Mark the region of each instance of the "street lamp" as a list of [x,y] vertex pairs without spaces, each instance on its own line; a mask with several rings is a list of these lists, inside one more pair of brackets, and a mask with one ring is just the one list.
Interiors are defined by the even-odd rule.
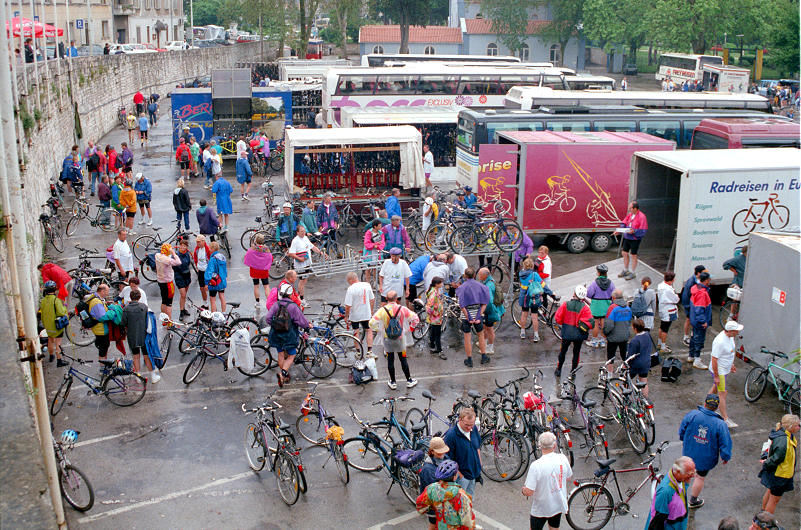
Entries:
[[743,57],[743,40],[744,34],[739,34],[735,35],[740,39],[740,55],[739,64],[742,65]]

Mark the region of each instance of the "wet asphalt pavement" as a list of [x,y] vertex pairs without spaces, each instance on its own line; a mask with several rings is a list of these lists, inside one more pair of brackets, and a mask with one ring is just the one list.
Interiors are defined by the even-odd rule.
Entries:
[[[248,378],[236,371],[223,372],[221,362],[207,362],[199,378],[188,388],[180,379],[188,359],[173,351],[159,383],[149,384],[145,398],[132,408],[118,408],[101,397],[89,395],[77,381],[66,405],[54,421],[56,433],[68,427],[81,431],[80,442],[69,457],[90,477],[96,493],[95,506],[85,515],[66,507],[68,522],[72,528],[255,528],[266,529],[348,528],[427,528],[396,485],[387,496],[388,479],[381,473],[366,474],[351,468],[349,485],[341,484],[333,462],[321,468],[328,455],[320,448],[303,449],[303,458],[310,489],[293,507],[286,506],[280,499],[273,474],[266,469],[257,474],[249,470],[243,449],[244,430],[251,417],[240,412],[241,403],[256,405],[277,388],[273,369],[261,377]],[[465,368],[460,338],[449,330],[445,335],[447,361],[430,355],[422,342],[408,353],[411,370],[420,383],[415,389],[390,391],[385,384],[386,363],[379,353],[380,381],[357,387],[347,383],[348,371],[339,368],[329,379],[321,380],[318,395],[344,428],[346,437],[357,434],[356,423],[346,414],[350,404],[362,418],[379,419],[386,411],[370,403],[386,395],[407,395],[417,399],[399,411],[426,404],[420,393],[426,388],[438,398],[433,408],[445,417],[456,398],[472,388],[486,394],[494,388],[493,379],[503,382],[518,375],[523,367],[543,370],[545,395],[556,396],[555,362],[558,345],[551,331],[545,330],[539,343],[521,340],[508,313],[498,336],[491,364]],[[749,367],[737,359],[738,372],[727,378],[731,416],[740,426],[733,430],[734,457],[727,466],[720,465],[709,474],[703,496],[707,504],[692,515],[690,528],[713,529],[724,515],[734,515],[745,529],[759,508],[764,490],[758,478],[760,446],[784,411],[771,390],[756,404],[746,404],[741,391]],[[682,415],[701,403],[711,384],[710,374],[686,365],[678,384],[661,383],[653,370],[650,389],[656,412],[656,441],[671,441],[662,461],[664,471],[681,452],[677,431]],[[142,171],[153,181],[156,223],[170,232],[174,215],[170,196],[178,173],[169,144],[171,130],[165,111],[146,153],[135,144],[135,172]],[[224,173],[235,188],[230,229],[233,256],[229,263],[227,299],[243,303],[238,312],[245,317],[254,314],[252,289],[238,238],[261,211],[259,180],[255,182],[250,203],[240,201],[233,173],[233,161],[224,161]],[[524,478],[510,483],[486,482],[477,488],[474,505],[479,525],[485,528],[527,528],[529,501],[520,494]],[[341,301],[347,286],[344,277],[310,279],[306,292],[312,306],[306,312],[320,314],[320,301]],[[295,367],[292,382],[274,397],[283,405],[281,418],[293,425],[306,391],[305,370]],[[551,252],[555,277],[616,258],[616,253],[572,255],[557,247]],[[76,265],[74,243],[105,249],[116,237],[85,227],[75,237],[66,239],[64,255],[55,257],[67,269]],[[630,515],[617,516],[606,528],[643,528],[650,502],[646,488],[633,498]],[[641,462],[618,427],[612,424],[608,429],[611,456],[618,458],[617,466],[631,467]],[[606,352],[583,347],[579,390],[593,382]],[[798,528],[800,496],[797,491],[782,498],[776,515],[786,528]],[[577,450],[574,477],[589,478],[596,466]],[[46,366],[49,400],[62,378],[54,363]],[[198,178],[187,185],[194,207],[200,198],[211,198]],[[142,280],[152,309],[158,311],[158,285]],[[65,340],[65,351],[96,360],[95,347],[75,349]],[[620,478],[622,489],[635,486],[645,475],[635,472]],[[678,327],[673,327],[670,344],[684,358]],[[101,141],[119,144],[127,135],[118,128]],[[195,283],[188,294],[197,303],[201,298]],[[349,240],[358,244],[360,234],[350,233]],[[274,179],[280,192],[283,188],[281,175]],[[133,229],[142,234],[152,232],[137,225]],[[706,359],[714,333],[708,333]],[[198,227],[191,212],[192,228]]]

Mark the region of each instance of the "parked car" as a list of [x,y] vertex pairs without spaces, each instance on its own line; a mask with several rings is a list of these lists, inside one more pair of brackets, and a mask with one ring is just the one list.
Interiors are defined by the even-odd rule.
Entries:
[[141,44],[118,44],[112,46],[110,54],[131,54],[152,53],[156,53],[157,49],[148,49],[145,45]]
[[626,75],[630,75],[634,76],[638,75],[638,68],[636,64],[629,63],[631,64],[626,64],[623,68],[623,74]]
[[149,50],[159,52],[167,51],[167,49],[165,48],[157,47],[155,44],[151,43],[144,43],[140,45],[143,46]]
[[[84,45],[77,47],[78,52],[78,56],[103,55],[103,45],[97,44],[93,44],[89,45]],[[112,54],[115,47],[112,44]]]
[[[194,48],[187,42],[183,41],[171,41],[166,43],[165,47],[167,51],[183,50],[190,49]],[[193,47],[196,48],[198,47]]]

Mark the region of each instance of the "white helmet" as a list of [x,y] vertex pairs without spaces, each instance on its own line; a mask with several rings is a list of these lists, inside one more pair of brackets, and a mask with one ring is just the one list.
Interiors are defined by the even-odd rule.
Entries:
[[216,312],[212,312],[211,317],[213,323],[218,324],[222,324],[225,322],[226,318],[224,314],[218,311],[214,311]]
[[279,296],[283,298],[291,297],[294,293],[294,288],[291,284],[287,283],[281,285],[279,292]]
[[161,323],[166,323],[170,321],[170,316],[165,313],[161,312],[159,315],[159,319]]
[[201,319],[205,320],[206,321],[210,321],[212,318],[212,314],[210,310],[206,309],[205,309],[201,311],[200,315]]
[[292,204],[289,202],[285,202],[282,207],[285,208],[292,208]]
[[584,285],[580,284],[575,287],[574,292],[575,297],[579,299],[583,299],[586,298],[587,294],[587,289]]

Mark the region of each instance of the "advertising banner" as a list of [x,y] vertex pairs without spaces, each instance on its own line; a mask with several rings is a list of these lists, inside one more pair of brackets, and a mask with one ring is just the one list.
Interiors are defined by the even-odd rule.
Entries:
[[482,144],[479,151],[478,188],[474,191],[488,207],[488,212],[496,211],[493,204],[499,200],[506,217],[516,217],[518,154],[518,146],[514,144]]

